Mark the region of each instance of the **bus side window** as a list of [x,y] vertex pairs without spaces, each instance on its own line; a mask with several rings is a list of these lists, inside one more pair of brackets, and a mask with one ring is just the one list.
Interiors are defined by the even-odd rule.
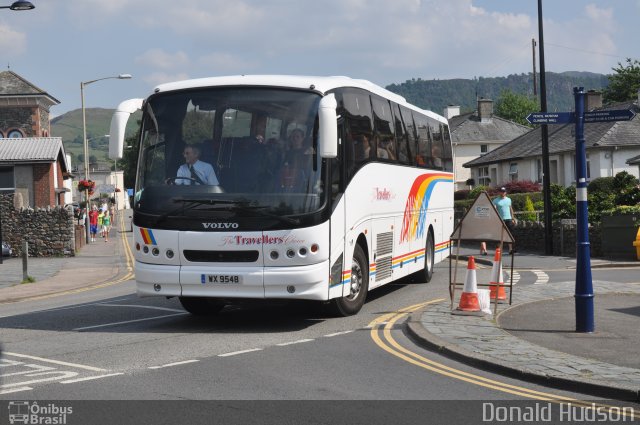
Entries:
[[432,145],[431,150],[433,165],[434,169],[442,170],[444,165],[443,160],[443,140],[441,124],[437,121],[429,118],[429,129],[432,136]]
[[428,168],[432,168],[433,166],[431,158],[431,145],[428,124],[425,117],[423,117],[417,114],[413,114],[414,121],[416,126],[417,134],[417,149],[415,159],[417,167]]
[[345,183],[351,180],[351,179],[360,168],[370,161],[373,156],[371,149],[372,131],[371,119],[372,115],[371,103],[367,92],[360,89],[344,89],[342,94],[343,106],[341,114],[344,118],[344,125],[343,140],[347,174]]
[[414,153],[417,153],[416,148],[416,143],[415,128],[412,116],[410,110],[399,105],[400,115],[401,115],[405,130],[405,139],[402,143],[400,138],[398,138],[398,158],[399,162],[409,165],[416,165],[414,159]]
[[389,101],[373,94],[371,98],[373,110],[374,126],[374,136],[371,142],[371,148],[375,155],[375,159],[395,162],[397,158],[397,154],[395,136],[394,120]]
[[451,137],[448,125],[442,125],[443,141],[443,145],[444,149],[443,150],[444,170],[449,172],[453,172],[453,163],[452,146]]

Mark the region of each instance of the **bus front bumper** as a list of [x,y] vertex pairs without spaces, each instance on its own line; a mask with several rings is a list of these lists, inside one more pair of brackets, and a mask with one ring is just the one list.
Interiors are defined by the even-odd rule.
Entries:
[[[148,264],[136,261],[135,270],[137,292],[139,296],[172,296],[226,298],[250,298],[328,300],[329,261],[326,261],[312,265],[285,267],[242,267],[172,266]],[[220,283],[225,280],[229,283]]]

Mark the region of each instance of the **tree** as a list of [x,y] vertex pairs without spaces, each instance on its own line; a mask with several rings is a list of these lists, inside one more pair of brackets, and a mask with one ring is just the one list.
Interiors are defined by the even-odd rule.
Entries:
[[629,101],[636,98],[638,90],[640,89],[640,60],[628,58],[626,60],[626,66],[619,62],[617,68],[611,68],[616,73],[609,76],[609,85],[604,89],[603,100],[605,103]]
[[509,90],[504,90],[496,102],[495,114],[500,117],[527,126],[531,126],[526,119],[526,118],[530,113],[539,111],[540,109],[537,101],[525,95],[516,93]]

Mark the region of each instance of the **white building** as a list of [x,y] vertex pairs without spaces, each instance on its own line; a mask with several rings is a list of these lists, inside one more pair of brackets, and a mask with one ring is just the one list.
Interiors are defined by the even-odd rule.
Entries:
[[[639,178],[639,167],[633,159],[640,154],[640,119],[637,114],[631,121],[585,123],[585,137],[587,157],[587,178],[591,180],[601,177],[612,177],[623,170]],[[537,127],[529,132],[496,149],[477,159],[468,162],[463,165],[469,168],[474,179],[479,183],[498,187],[509,181],[527,180],[542,182],[542,165],[541,128]],[[562,125],[549,125],[549,154],[550,182],[567,187],[575,183],[575,125],[571,123]],[[594,109],[605,110],[629,109],[639,114],[638,103],[627,102]],[[593,99],[589,98],[588,104],[593,105]]]

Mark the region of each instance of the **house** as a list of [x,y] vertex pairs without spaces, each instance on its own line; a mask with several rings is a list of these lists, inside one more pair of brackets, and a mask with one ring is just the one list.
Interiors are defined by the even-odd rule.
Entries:
[[61,102],[12,71],[0,71],[0,193],[19,193],[24,207],[38,208],[62,206],[66,203],[65,194],[70,191],[72,177],[61,138],[50,137],[50,108]]
[[42,208],[60,206],[65,206],[65,194],[70,191],[71,180],[63,144],[61,138],[50,137],[32,138],[6,138],[0,139],[0,192],[20,194],[21,202],[23,207]]
[[[584,132],[587,158],[587,179],[591,180],[596,178],[613,176],[622,171],[626,171],[638,178],[640,170],[636,162],[630,163],[630,159],[640,155],[640,118],[637,114],[631,121],[586,123]],[[541,128],[537,127],[488,153],[463,165],[471,170],[471,174],[477,183],[494,186],[499,186],[509,181],[527,180],[542,182],[542,165]],[[567,187],[575,183],[575,125],[571,123],[562,125],[548,125],[550,182]],[[588,92],[586,110],[606,110],[629,109],[638,113],[638,102],[619,103],[602,107],[601,95],[597,92]]]
[[477,105],[477,111],[460,115],[458,106],[450,106],[444,109],[444,116],[449,120],[454,161],[455,185],[456,190],[464,189],[468,187],[466,183],[468,179],[473,178],[471,170],[462,165],[489,152],[530,130],[528,127],[513,122],[493,115],[493,101],[488,99],[479,99]]

